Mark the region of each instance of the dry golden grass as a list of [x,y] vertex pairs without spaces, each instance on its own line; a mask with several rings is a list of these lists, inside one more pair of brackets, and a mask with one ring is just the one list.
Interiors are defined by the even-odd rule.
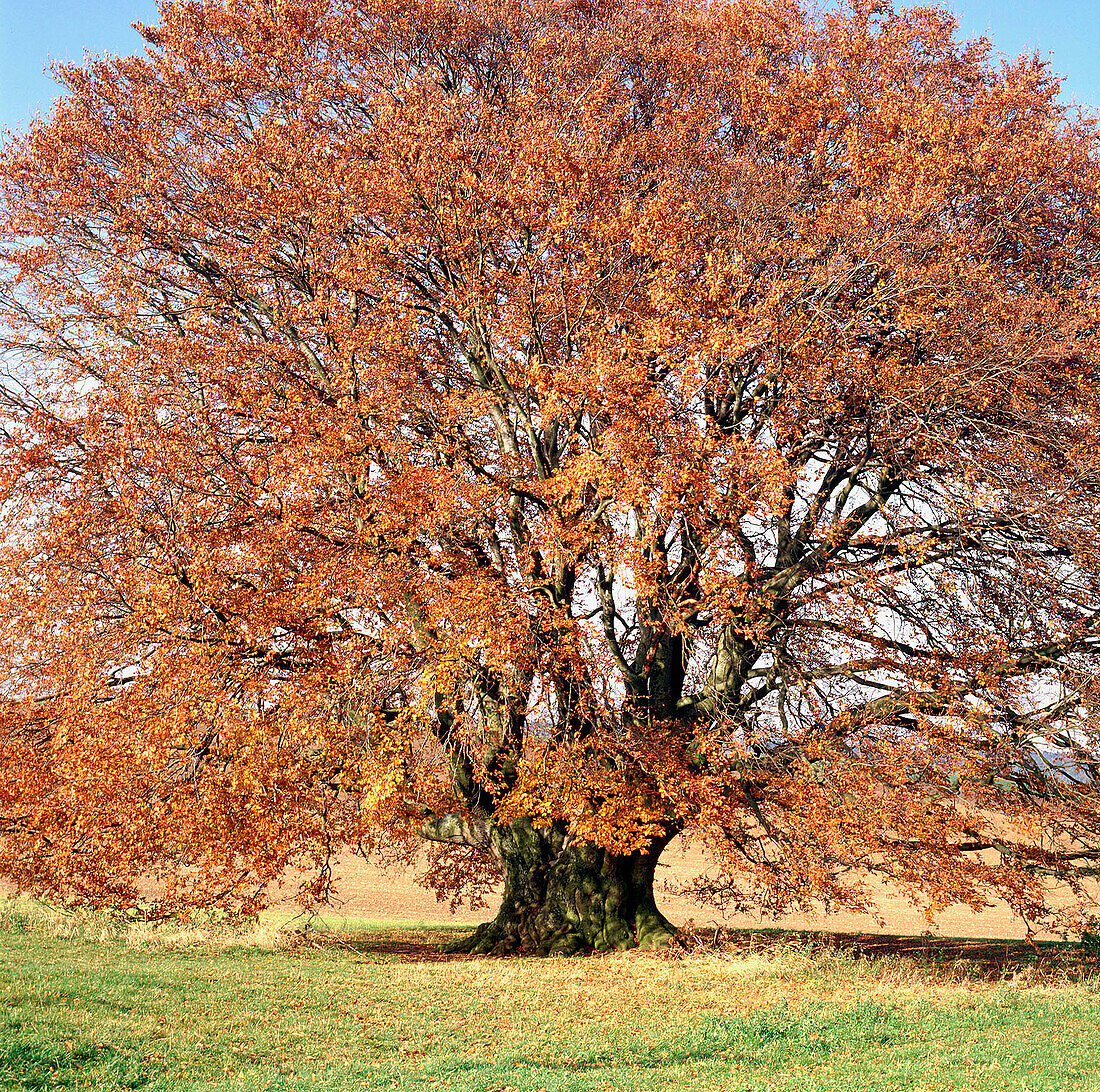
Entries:
[[1098,981],[1055,959],[995,967],[972,960],[888,954],[864,959],[826,939],[725,935],[663,953],[614,953],[583,959],[446,957],[439,945],[454,932],[438,928],[362,929],[327,936],[266,922],[254,931],[210,925],[177,930],[75,917],[36,920],[23,911],[0,914],[0,1085],[28,1088],[142,1088],[149,1092],[285,1092],[449,1088],[454,1092],[665,1092],[670,1088],[700,1092],[897,1092],[901,1089],[1001,1092],[1006,1088],[1094,1089],[1100,1062]]

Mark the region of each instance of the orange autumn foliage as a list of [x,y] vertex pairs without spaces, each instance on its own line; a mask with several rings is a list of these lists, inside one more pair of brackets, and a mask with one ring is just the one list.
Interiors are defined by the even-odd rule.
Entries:
[[1095,122],[1062,107],[1046,65],[1029,56],[998,69],[985,42],[960,43],[947,13],[865,0],[818,17],[787,0],[590,0],[167,0],[143,56],[62,68],[68,95],[0,154],[0,335],[5,355],[0,583],[0,875],[47,896],[121,905],[155,888],[162,907],[255,907],[265,885],[291,867],[304,870],[303,901],[326,897],[334,852],[435,838],[446,883],[482,883],[495,832],[532,828],[627,859],[683,830],[703,838],[723,868],[705,895],[748,905],[867,905],[866,874],[879,873],[932,908],[1005,896],[1029,921],[1045,920],[1044,876],[1082,887],[1099,859],[1097,652],[1100,648],[1100,143]]

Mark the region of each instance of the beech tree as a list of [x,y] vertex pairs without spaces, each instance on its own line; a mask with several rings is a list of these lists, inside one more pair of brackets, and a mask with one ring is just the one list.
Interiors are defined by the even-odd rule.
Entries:
[[[654,866],[679,832],[702,840],[717,866],[699,893],[735,906],[869,909],[880,876],[930,910],[1003,898],[1029,923],[1083,921],[1100,850],[1097,653],[1100,648],[1100,142],[1095,121],[1060,104],[1057,81],[1035,56],[995,65],[987,41],[960,42],[947,12],[864,0],[818,15],[789,0],[165,0],[143,56],[61,67],[67,95],[0,154],[4,380],[0,621],[0,874],[38,894],[100,905],[256,908],[273,879],[294,868],[305,904],[329,896],[333,854],[436,843],[431,883],[457,896],[504,876],[502,909],[465,944],[473,951],[571,951],[663,943],[672,931],[653,900]],[[1051,906],[1052,883],[1070,893],[1068,911]]]

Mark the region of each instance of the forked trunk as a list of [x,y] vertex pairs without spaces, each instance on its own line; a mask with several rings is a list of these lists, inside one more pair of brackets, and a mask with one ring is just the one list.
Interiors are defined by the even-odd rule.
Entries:
[[620,856],[589,843],[571,841],[559,828],[536,829],[526,819],[492,829],[489,835],[505,875],[502,905],[495,920],[478,927],[473,936],[455,944],[451,950],[487,954],[527,953],[558,954],[658,946],[665,945],[676,930],[656,906],[653,887],[656,863],[669,838],[660,839],[645,850]]

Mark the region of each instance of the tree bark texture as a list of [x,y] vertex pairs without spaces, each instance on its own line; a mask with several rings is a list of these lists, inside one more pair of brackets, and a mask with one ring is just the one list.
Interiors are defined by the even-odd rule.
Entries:
[[653,885],[658,857],[671,838],[659,839],[644,850],[621,856],[588,842],[574,841],[558,828],[538,829],[525,819],[488,830],[492,848],[503,868],[505,884],[502,902],[496,919],[478,927],[472,936],[455,944],[451,950],[483,954],[531,953],[536,954],[569,954],[639,947],[650,948],[665,945],[676,930],[656,906]]

